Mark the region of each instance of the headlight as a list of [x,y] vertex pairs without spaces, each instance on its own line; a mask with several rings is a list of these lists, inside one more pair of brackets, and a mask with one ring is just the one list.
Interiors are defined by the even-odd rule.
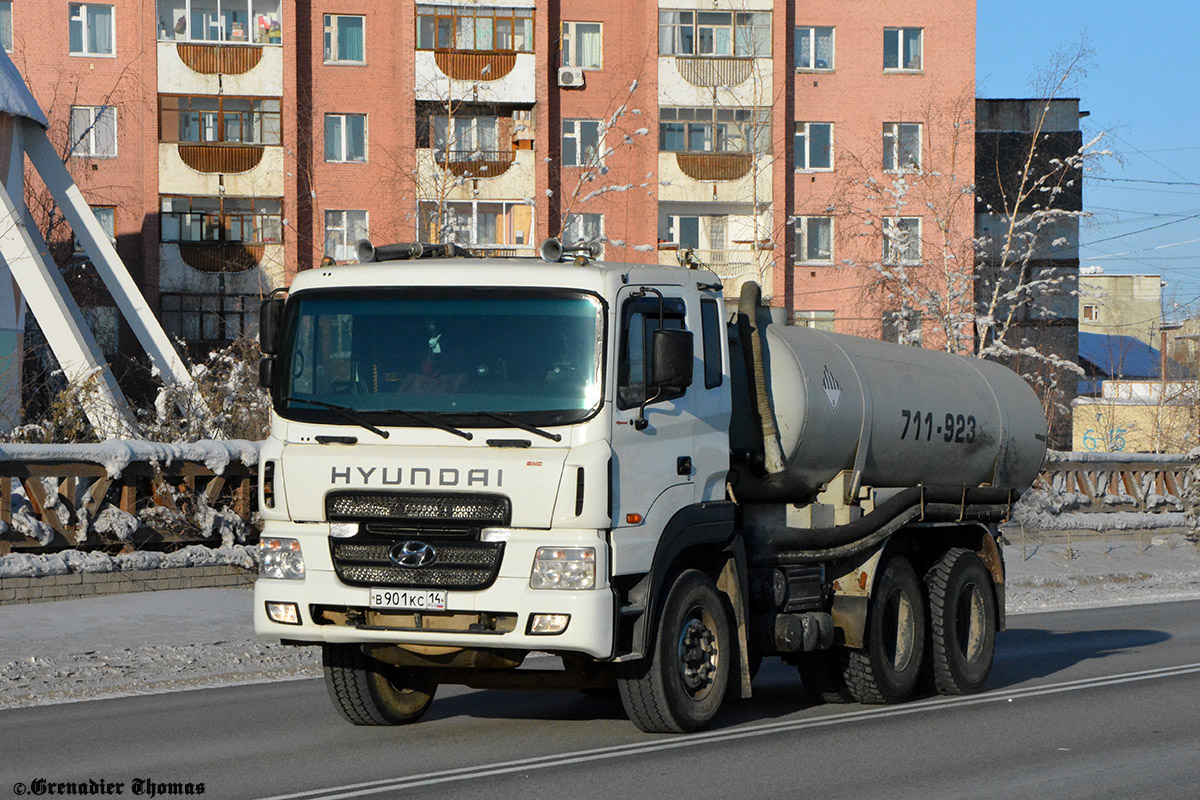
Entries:
[[305,569],[299,541],[291,538],[262,537],[259,544],[260,566],[260,577],[278,579],[301,580],[305,577]]
[[589,589],[595,587],[595,548],[562,548],[545,547],[537,549],[531,575],[530,586],[534,589],[566,589],[570,590]]

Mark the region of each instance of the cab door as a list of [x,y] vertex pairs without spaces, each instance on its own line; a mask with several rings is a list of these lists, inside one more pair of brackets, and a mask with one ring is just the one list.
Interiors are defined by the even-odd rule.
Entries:
[[[659,391],[646,387],[652,364],[651,336],[660,327],[688,330],[688,304],[679,287],[661,287],[662,296],[637,286],[624,287],[618,297],[616,317],[615,391],[612,438],[613,528],[618,529],[641,528],[640,533],[629,529],[621,538],[629,545],[640,539],[650,555],[664,525],[677,510],[696,501],[694,457],[695,407],[695,369],[693,365],[693,385],[687,389]],[[624,554],[640,561],[648,555],[635,546],[624,548]],[[644,416],[644,428],[637,421]]]

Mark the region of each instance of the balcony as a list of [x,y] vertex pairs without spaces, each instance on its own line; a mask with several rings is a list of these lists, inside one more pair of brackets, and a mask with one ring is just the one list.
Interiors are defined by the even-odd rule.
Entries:
[[512,71],[517,62],[517,53],[513,51],[477,51],[437,50],[434,53],[435,64],[444,75],[455,80],[476,81],[494,81],[502,79]]
[[263,157],[264,146],[228,144],[181,144],[178,147],[179,156],[186,165],[197,172],[212,174],[233,174],[249,172],[258,166]]
[[725,181],[738,180],[749,175],[753,165],[754,158],[753,154],[737,153],[718,153],[676,152],[675,158],[678,168],[691,179],[702,181]]
[[536,58],[534,53],[500,51],[436,51],[420,50],[415,52],[415,100],[445,103],[450,100],[477,103],[512,103],[532,105],[537,102]]
[[751,78],[754,72],[754,57],[718,56],[675,56],[674,61],[680,76],[690,84],[697,87],[709,88],[738,86]]
[[416,152],[417,181],[428,197],[439,197],[453,201],[494,200],[508,200],[514,197],[527,197],[536,193],[535,156],[533,150],[474,151],[463,154],[462,161],[453,156],[446,162],[445,154],[430,148],[419,148]]
[[187,265],[201,272],[210,273],[233,273],[242,272],[255,268],[262,262],[267,247],[263,244],[252,244],[228,242],[213,243],[193,242],[178,242],[180,257]]
[[283,48],[278,46],[245,44],[208,44],[166,41],[157,41],[158,91],[165,94],[283,96]]
[[206,75],[217,74],[243,74],[253,69],[261,62],[263,55],[263,48],[259,46],[212,44],[176,44],[176,51],[180,60],[195,72]]
[[515,152],[511,149],[502,151],[451,151],[447,153],[434,152],[434,161],[441,170],[449,172],[457,177],[478,178],[492,178],[501,176],[508,171],[515,161]]

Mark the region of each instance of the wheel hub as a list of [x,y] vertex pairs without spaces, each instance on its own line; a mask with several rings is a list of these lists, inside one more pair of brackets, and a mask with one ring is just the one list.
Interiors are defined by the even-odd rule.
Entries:
[[719,654],[715,635],[711,629],[700,619],[694,617],[686,621],[681,631],[678,646],[679,665],[684,685],[691,694],[703,691],[712,685],[717,669]]

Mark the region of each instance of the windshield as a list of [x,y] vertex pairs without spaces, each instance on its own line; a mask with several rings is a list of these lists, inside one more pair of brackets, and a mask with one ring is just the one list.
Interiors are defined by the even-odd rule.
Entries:
[[477,416],[469,421],[482,427],[501,427],[505,422],[484,414],[511,415],[530,424],[559,424],[583,420],[598,410],[602,397],[603,307],[598,297],[580,292],[550,291],[540,293],[457,289],[412,291],[346,290],[299,294],[288,303],[276,409],[286,417],[308,421],[328,419],[328,412],[304,400],[336,404],[378,424],[419,425],[423,423],[399,412],[445,415],[449,418]]

